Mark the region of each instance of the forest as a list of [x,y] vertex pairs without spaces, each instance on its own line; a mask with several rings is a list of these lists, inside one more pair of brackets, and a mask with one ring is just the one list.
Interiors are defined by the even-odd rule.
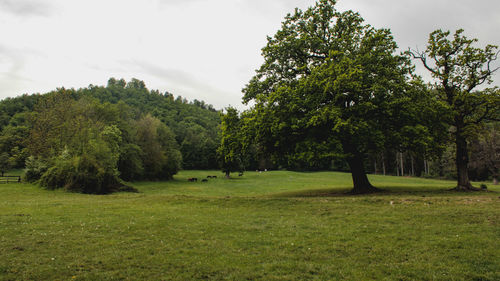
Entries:
[[171,94],[148,90],[143,81],[133,79],[128,82],[111,78],[106,87],[90,85],[86,88],[76,90],[62,88],[46,94],[25,95],[15,98],[7,98],[0,103],[1,112],[0,123],[0,152],[3,171],[13,168],[25,168],[25,181],[36,182],[47,188],[65,188],[69,190],[87,193],[107,193],[126,188],[122,181],[153,180],[168,180],[181,169],[218,169],[216,150],[219,143],[218,128],[220,121],[219,111],[201,101],[196,100],[189,102],[180,96],[176,98]]
[[[24,179],[50,189],[61,188],[77,192],[102,194],[122,190],[134,190],[126,182],[145,180],[169,180],[181,169],[190,170],[221,169],[229,178],[231,173],[251,170],[338,171],[352,172],[354,193],[373,192],[377,190],[368,180],[367,173],[376,174],[457,179],[457,190],[474,190],[470,180],[491,180],[498,183],[499,167],[500,93],[498,87],[488,87],[496,70],[493,65],[498,55],[497,46],[476,47],[477,40],[466,38],[461,29],[454,32],[438,30],[431,33],[425,51],[409,50],[400,54],[390,29],[377,29],[365,23],[359,14],[351,11],[340,12],[335,9],[335,1],[322,0],[305,11],[297,10],[285,18],[280,29],[262,50],[264,62],[243,90],[243,102],[248,108],[241,112],[231,107],[221,110],[200,100],[189,101],[171,93],[148,89],[143,81],[111,78],[106,86],[91,85],[80,89],[60,88],[48,93],[6,98],[0,102],[0,167],[2,174],[11,169],[25,169]],[[421,64],[434,78],[432,83],[425,82],[415,71],[415,64]]]

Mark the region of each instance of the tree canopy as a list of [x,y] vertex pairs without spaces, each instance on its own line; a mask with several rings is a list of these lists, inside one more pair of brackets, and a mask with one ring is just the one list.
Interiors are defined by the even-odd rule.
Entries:
[[338,152],[335,148],[341,148],[341,153],[348,162],[353,177],[354,193],[371,192],[377,190],[369,183],[364,167],[364,160],[368,152],[380,150],[388,139],[402,123],[395,122],[398,117],[393,105],[401,98],[405,96],[410,69],[407,56],[395,54],[397,47],[389,29],[377,29],[365,23],[360,15],[351,11],[339,12],[335,9],[335,0],[320,0],[315,6],[303,11],[297,9],[294,14],[287,15],[280,29],[274,37],[269,37],[267,45],[261,50],[265,61],[244,90],[244,102],[254,101],[254,123],[257,127],[256,140],[272,153],[280,155],[295,155],[305,146],[309,146],[324,156],[333,155]]
[[221,131],[220,130],[221,137],[221,141],[218,152],[221,167],[227,178],[229,178],[231,172],[240,171],[240,172],[244,170],[243,159],[243,138],[244,138],[242,129],[242,122],[236,109],[231,107],[226,109],[226,113],[222,114]]
[[478,39],[469,39],[463,35],[464,30],[458,29],[450,39],[450,31],[436,30],[430,34],[426,50],[422,52],[409,50],[411,54],[422,63],[436,81],[434,92],[439,100],[444,102],[451,113],[448,123],[452,128],[456,152],[455,159],[457,174],[457,190],[469,190],[474,189],[470,182],[468,173],[469,163],[469,152],[468,143],[472,140],[483,123],[488,120],[500,120],[500,93],[497,88],[478,90],[479,86],[492,83],[492,74],[499,68],[493,68],[492,64],[498,57],[497,46],[488,45],[483,48],[478,48],[474,46]]

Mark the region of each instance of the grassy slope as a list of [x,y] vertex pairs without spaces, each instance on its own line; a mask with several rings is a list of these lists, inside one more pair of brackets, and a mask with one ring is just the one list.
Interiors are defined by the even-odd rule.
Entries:
[[[123,193],[106,196],[93,196],[45,190],[29,185],[16,184],[0,185],[0,280],[77,280],[136,279],[153,280],[225,279],[234,280],[318,280],[345,279],[356,280],[379,279],[500,280],[500,212],[498,186],[489,193],[452,193],[445,191],[453,186],[453,182],[391,177],[371,176],[372,183],[389,191],[380,194],[364,196],[345,196],[342,192],[350,188],[350,175],[340,173],[300,173],[286,172],[248,173],[243,177],[230,180],[222,179],[219,172],[184,171],[171,182],[152,183],[148,182],[133,184],[142,192],[137,194]],[[200,179],[210,174],[219,175],[218,179],[207,182],[190,183],[185,179],[195,176]]]

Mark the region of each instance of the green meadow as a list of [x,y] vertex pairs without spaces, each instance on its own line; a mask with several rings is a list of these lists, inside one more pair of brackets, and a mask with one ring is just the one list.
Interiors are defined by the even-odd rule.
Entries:
[[[456,183],[449,181],[371,175],[370,181],[385,192],[368,195],[345,195],[351,185],[350,174],[330,172],[303,173],[280,171],[258,173],[248,171],[244,176],[226,180],[218,171],[181,171],[173,181],[131,183],[140,193],[121,193],[99,196],[46,190],[30,184],[0,184],[0,280],[500,280],[500,187],[488,184],[489,192],[460,193],[447,191]],[[217,179],[200,182],[208,175],[218,175]],[[197,177],[199,182],[187,182],[190,177]]]

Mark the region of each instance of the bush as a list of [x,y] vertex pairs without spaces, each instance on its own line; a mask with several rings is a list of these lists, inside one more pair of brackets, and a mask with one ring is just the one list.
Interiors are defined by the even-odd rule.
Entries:
[[48,164],[44,161],[40,159],[31,156],[26,159],[26,166],[24,176],[24,180],[28,182],[34,182],[40,179],[45,172],[46,172],[48,168]]
[[81,155],[76,162],[75,172],[71,176],[70,180],[66,186],[67,190],[84,193],[95,194],[107,194],[119,190],[123,186],[114,172],[102,167],[96,159],[87,155]]
[[41,186],[51,189],[63,188],[69,191],[91,194],[107,194],[118,191],[136,191],[134,188],[126,186],[120,181],[115,172],[102,166],[100,162],[90,155],[84,155],[80,156],[76,156],[70,159],[59,159],[55,161],[55,165],[48,169],[42,176],[40,180]]
[[54,166],[50,167],[40,178],[40,184],[45,187],[49,189],[56,189],[65,187],[68,183],[72,174],[74,174],[74,167],[69,160],[57,160]]

